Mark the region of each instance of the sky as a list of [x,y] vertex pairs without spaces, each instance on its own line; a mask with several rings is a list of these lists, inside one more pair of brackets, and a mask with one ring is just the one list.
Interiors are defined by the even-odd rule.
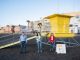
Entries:
[[80,0],[0,0],[0,26],[9,25],[14,25],[12,24],[16,25],[20,25],[18,24],[25,25],[27,24],[26,20],[29,20],[34,21],[39,20],[44,17],[48,16],[52,14],[59,13],[67,13],[71,12],[80,11]]

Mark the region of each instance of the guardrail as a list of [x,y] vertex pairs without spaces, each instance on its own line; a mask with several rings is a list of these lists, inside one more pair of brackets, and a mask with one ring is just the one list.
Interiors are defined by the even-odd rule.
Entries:
[[[0,45],[0,49],[1,49],[11,46],[15,45],[19,43],[20,43],[20,41],[16,41],[18,42],[15,42],[8,44],[1,46]],[[30,40],[36,37],[37,36],[32,36],[34,37],[27,38],[27,40]]]
[[[18,42],[15,42],[8,44],[1,46],[0,45],[0,49],[1,49],[11,46],[15,45],[19,43],[20,43],[20,41],[16,41]],[[75,45],[80,46],[80,45],[77,41],[77,43],[68,42],[60,41],[56,41],[56,43],[59,42],[66,44],[77,44]],[[27,40],[30,40],[36,37],[37,36],[32,36],[34,37],[27,38]],[[41,42],[46,45],[50,45],[50,44],[46,42]],[[74,40],[74,39],[73,38],[73,40]],[[72,47],[73,47],[73,46],[72,45]]]
[[1,38],[2,38],[14,35],[15,34],[11,34],[4,36],[0,37]]

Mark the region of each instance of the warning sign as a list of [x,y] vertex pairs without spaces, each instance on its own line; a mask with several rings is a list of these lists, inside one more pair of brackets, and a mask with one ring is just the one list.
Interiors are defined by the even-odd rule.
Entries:
[[64,44],[56,44],[56,50],[57,54],[66,54],[66,45]]

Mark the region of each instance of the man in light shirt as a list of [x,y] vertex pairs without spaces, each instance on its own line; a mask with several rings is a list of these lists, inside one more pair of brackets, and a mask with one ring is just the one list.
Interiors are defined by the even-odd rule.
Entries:
[[21,49],[21,53],[25,53],[26,52],[26,48],[27,38],[27,34],[26,36],[25,32],[22,32],[21,36],[20,34],[20,38],[19,41],[20,39]]

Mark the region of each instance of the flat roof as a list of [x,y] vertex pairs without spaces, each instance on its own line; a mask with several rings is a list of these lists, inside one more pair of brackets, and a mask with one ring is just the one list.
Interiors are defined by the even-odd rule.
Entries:
[[72,17],[73,17],[73,16],[61,14],[55,14],[51,15],[43,18],[45,19],[49,19],[57,16],[64,17],[70,17],[68,18]]

